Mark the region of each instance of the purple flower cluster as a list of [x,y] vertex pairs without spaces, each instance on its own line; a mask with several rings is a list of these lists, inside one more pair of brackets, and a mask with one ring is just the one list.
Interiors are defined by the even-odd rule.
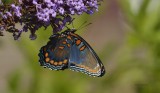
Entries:
[[[93,12],[98,10],[98,7],[100,0],[16,0],[18,1],[14,3],[9,5],[4,5],[2,2],[0,5],[0,36],[3,35],[3,30],[13,33],[14,39],[16,40],[21,36],[22,32],[25,32],[30,31],[31,33],[30,37],[32,40],[37,38],[36,37],[35,33],[39,28],[43,27],[47,28],[48,26],[52,26],[54,34],[62,30],[68,22],[70,24],[73,20],[72,15],[80,15],[85,12],[85,13],[90,14],[91,14],[95,13]],[[15,24],[18,23],[23,27],[20,29],[18,29]]]

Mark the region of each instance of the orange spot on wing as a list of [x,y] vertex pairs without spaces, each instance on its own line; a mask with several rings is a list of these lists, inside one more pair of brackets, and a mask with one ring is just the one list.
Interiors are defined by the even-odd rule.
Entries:
[[81,65],[81,68],[85,68],[85,66],[83,65]]
[[58,61],[58,65],[62,65],[62,64],[61,60],[59,63]]
[[66,44],[68,43],[65,41],[61,43]]
[[68,47],[70,47],[70,44],[67,44]]
[[78,37],[78,35],[73,33],[69,33],[73,36]]
[[57,64],[58,66],[58,62],[54,62],[55,67]]
[[45,61],[48,62],[50,61],[50,58],[46,58]]
[[59,49],[64,49],[64,47],[62,46],[60,46]]
[[53,64],[54,64],[54,60],[51,60],[50,63]]
[[82,51],[87,47],[83,45],[80,49],[80,51]]
[[65,65],[67,63],[67,59],[66,58],[63,62]]
[[47,53],[45,53],[45,57],[48,57],[49,54]]
[[98,71],[94,69],[94,70],[91,71],[94,73],[96,73]]
[[71,36],[68,35],[67,38],[71,40],[72,39]]
[[81,40],[77,40],[76,43],[76,45],[80,45],[81,44]]
[[83,68],[87,71],[91,72],[92,73],[98,73],[96,72],[100,69],[99,68],[98,66],[96,69],[90,69],[90,68],[83,65],[77,65],[78,67]]

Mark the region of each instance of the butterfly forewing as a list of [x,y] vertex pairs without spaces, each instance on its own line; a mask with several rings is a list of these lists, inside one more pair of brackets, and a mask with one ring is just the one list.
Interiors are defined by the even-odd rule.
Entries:
[[69,60],[69,66],[71,70],[79,71],[89,75],[92,76],[103,76],[105,72],[104,66],[103,65],[99,58],[92,48],[90,46],[83,38],[76,34],[72,33],[70,35],[72,36],[74,40],[72,41],[74,41],[72,46],[71,48]]

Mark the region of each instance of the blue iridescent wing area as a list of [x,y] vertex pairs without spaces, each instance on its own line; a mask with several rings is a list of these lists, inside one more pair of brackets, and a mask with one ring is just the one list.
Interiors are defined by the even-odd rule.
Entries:
[[103,65],[101,61],[95,52],[91,47],[83,38],[76,34],[73,33],[69,34],[73,37],[74,41],[71,47],[69,60],[69,64],[68,64],[70,69],[75,71],[82,72],[88,75],[92,76],[96,76],[100,77],[104,75],[105,74],[105,70]]
[[68,46],[67,45],[66,38],[60,37],[60,34],[54,34],[54,35],[50,37],[50,40],[45,47],[44,45],[40,50],[39,56],[40,58],[39,63],[40,61],[40,65],[51,69],[54,70],[63,70],[68,67],[68,60],[70,51],[68,50],[70,50]]

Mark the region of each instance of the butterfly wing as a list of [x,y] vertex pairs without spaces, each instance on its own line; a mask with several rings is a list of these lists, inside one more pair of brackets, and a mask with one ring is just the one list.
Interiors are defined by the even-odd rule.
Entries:
[[76,34],[72,33],[71,32],[71,36],[74,37],[74,42],[71,47],[69,61],[69,68],[72,70],[82,72],[91,76],[96,76],[100,77],[104,75],[105,74],[105,70],[103,65],[101,61],[95,52],[91,47],[83,38]]
[[66,38],[60,37],[60,35],[58,34],[53,35],[55,36],[50,37],[50,40],[45,47],[44,45],[40,50],[39,56],[40,58],[39,63],[40,61],[40,65],[51,69],[54,70],[63,70],[68,67],[68,63],[69,53],[70,51],[68,50],[70,50],[68,46],[66,46]]

